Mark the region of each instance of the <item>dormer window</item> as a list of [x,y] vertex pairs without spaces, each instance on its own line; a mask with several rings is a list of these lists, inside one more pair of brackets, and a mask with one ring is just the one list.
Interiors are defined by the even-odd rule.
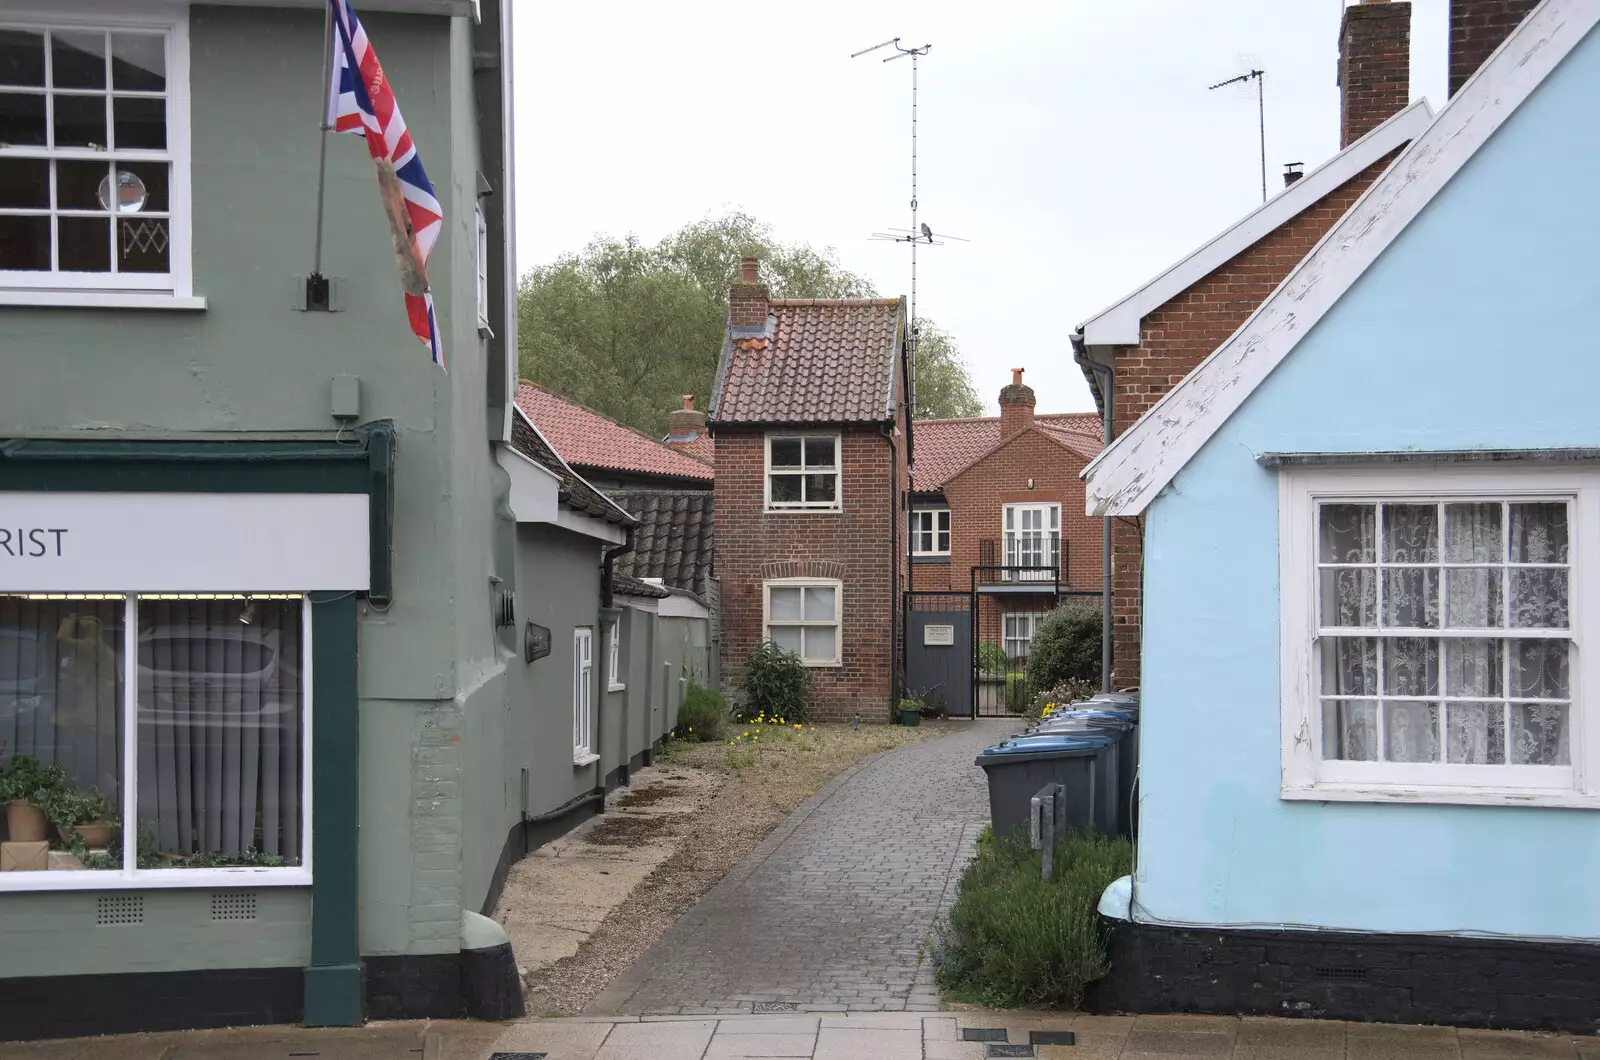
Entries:
[[840,436],[836,434],[769,434],[766,439],[766,506],[768,510],[838,511],[840,507]]

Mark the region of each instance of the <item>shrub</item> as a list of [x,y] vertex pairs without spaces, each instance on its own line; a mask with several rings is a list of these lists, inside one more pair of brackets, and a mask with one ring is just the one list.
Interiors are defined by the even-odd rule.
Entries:
[[683,703],[680,708],[677,727],[675,733],[678,738],[693,741],[713,741],[721,739],[728,716],[725,696],[720,692],[704,687],[692,679],[688,685]]
[[1099,682],[1100,676],[1102,618],[1096,609],[1082,605],[1066,605],[1053,611],[1042,620],[1030,643],[1027,672],[1031,686],[1046,690],[1067,681]]
[[1026,674],[1006,674],[1006,686],[1005,701],[1007,712],[1015,714],[1022,714],[1026,711],[1028,704],[1028,691],[1029,683]]
[[938,982],[952,998],[998,1008],[1077,1007],[1087,985],[1110,971],[1107,949],[1097,915],[1097,905],[1108,884],[1131,871],[1132,853],[1130,841],[1078,831],[1056,845],[1054,880],[1043,881],[1039,854],[1031,849],[1025,828],[1003,836],[980,836],[977,854],[962,876],[943,936]]
[[57,793],[68,790],[71,786],[66,768],[58,765],[45,765],[36,757],[14,754],[7,769],[0,770],[0,803],[21,799],[43,811],[47,802]]
[[997,676],[1006,673],[1010,666],[1008,658],[1003,649],[998,643],[991,641],[983,641],[980,645],[978,655],[978,663],[980,674]]
[[1094,695],[1100,690],[1099,685],[1091,682],[1073,679],[1066,681],[1044,690],[1032,693],[1030,706],[1027,713],[1030,718],[1040,718],[1046,705],[1052,705],[1056,709],[1062,709],[1074,703],[1078,703]]
[[926,708],[926,704],[919,699],[911,698],[902,698],[898,704],[898,710],[902,712],[909,711],[915,712],[921,715]]
[[748,654],[742,682],[743,710],[749,714],[783,718],[790,722],[802,723],[808,720],[811,673],[797,654],[786,650],[769,640],[755,645]]

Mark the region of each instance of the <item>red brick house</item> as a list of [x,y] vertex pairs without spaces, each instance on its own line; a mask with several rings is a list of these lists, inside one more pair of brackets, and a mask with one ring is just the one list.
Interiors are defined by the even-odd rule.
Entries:
[[909,588],[918,591],[974,592],[986,598],[976,603],[977,637],[1002,645],[1010,658],[1023,661],[1040,618],[1059,603],[1075,597],[1098,607],[1101,584],[1102,521],[1085,516],[1082,470],[1100,451],[1101,423],[1096,413],[1035,415],[1035,392],[1022,382],[1023,369],[1014,369],[1012,383],[1000,390],[1000,417],[927,420],[914,422],[914,461],[909,546]]
[[723,675],[736,688],[749,649],[766,638],[799,653],[813,671],[813,713],[829,720],[887,721],[898,690],[898,599],[905,580],[903,494],[908,485],[905,400],[906,314],[903,299],[774,299],[759,278],[757,261],[747,258],[730,293],[730,316],[707,421],[715,447],[716,560],[723,610]]
[[[1072,339],[1078,361],[1094,393],[1110,439],[1120,436],[1243,323],[1433,117],[1426,100],[1409,103],[1410,3],[1368,0],[1345,9],[1340,36],[1341,152],[1302,177],[1290,173],[1283,191],[1215,238],[1080,326]],[[1136,519],[1109,519],[1112,546],[1113,684],[1118,689],[1138,686],[1142,605],[1142,527]],[[1477,8],[1532,7],[1522,0],[1472,0]],[[1458,0],[1452,4],[1452,61],[1467,46],[1456,44]]]

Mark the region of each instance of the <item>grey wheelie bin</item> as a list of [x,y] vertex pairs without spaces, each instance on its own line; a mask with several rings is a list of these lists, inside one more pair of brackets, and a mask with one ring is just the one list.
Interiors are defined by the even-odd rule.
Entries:
[[1029,822],[1032,798],[1049,783],[1061,783],[1065,791],[1068,828],[1088,827],[1107,835],[1116,834],[1120,809],[1118,767],[1121,732],[1080,732],[1016,736],[980,752],[975,762],[986,771],[990,799],[991,821],[997,836]]
[[1119,733],[1118,753],[1119,799],[1117,834],[1132,836],[1134,823],[1134,786],[1137,769],[1137,735],[1136,716],[1120,710],[1109,710],[1076,703],[1072,708],[1051,714],[1028,731],[1028,735],[1065,734],[1086,732]]

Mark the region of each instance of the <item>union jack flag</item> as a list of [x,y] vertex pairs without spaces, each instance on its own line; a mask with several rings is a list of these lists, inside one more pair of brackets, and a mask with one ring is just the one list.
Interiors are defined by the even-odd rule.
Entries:
[[411,330],[430,350],[433,362],[444,368],[444,357],[425,265],[442,228],[442,210],[377,57],[349,0],[328,0],[335,30],[327,126],[335,131],[364,136],[378,174],[381,195],[389,217]]

